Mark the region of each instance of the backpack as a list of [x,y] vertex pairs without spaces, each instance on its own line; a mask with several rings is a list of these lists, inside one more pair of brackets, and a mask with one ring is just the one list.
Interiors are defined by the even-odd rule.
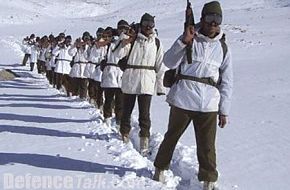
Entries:
[[[131,47],[129,51],[128,55],[123,58],[119,60],[118,64],[121,70],[124,71],[126,70],[128,64],[128,60],[132,50],[135,42],[136,40],[136,39],[132,42],[131,43]],[[156,50],[157,53],[160,47],[160,40],[157,38],[155,38],[155,44],[157,48],[157,52]]]
[[[171,69],[165,72],[163,80],[163,86],[169,88],[177,81],[177,75],[180,74],[180,66],[182,65],[179,65],[178,70],[177,72],[177,69]],[[223,52],[223,62],[224,60],[228,50],[228,48],[225,42],[225,34],[223,34],[222,38],[219,40],[221,44]]]

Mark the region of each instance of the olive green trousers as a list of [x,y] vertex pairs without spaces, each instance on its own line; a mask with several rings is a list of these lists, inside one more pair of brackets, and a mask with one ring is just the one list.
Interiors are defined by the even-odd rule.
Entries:
[[164,139],[159,148],[157,155],[155,159],[154,166],[162,170],[168,169],[173,155],[174,150],[179,139],[182,135],[192,120],[194,126],[196,142],[197,150],[197,155],[199,166],[198,179],[201,181],[209,181],[213,182],[217,181],[218,175],[216,168],[216,156],[215,145],[217,122],[217,112],[200,112],[184,110],[176,107],[172,106],[170,112],[169,120],[168,129],[164,137]]

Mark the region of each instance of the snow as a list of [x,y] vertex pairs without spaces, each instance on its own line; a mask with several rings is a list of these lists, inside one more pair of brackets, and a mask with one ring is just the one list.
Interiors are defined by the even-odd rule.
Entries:
[[[52,88],[42,75],[30,72],[28,67],[19,66],[23,55],[21,44],[23,38],[32,33],[41,35],[66,31],[75,38],[88,31],[94,34],[98,27],[115,26],[118,20],[123,18],[131,22],[138,22],[144,11],[156,15],[156,23],[161,41],[166,50],[183,31],[185,1],[171,0],[166,1],[156,0],[141,1],[117,0],[60,0],[2,0],[0,7],[0,69],[11,69],[21,76],[12,81],[0,81],[0,166],[1,172],[0,189],[4,189],[4,174],[12,174],[16,176],[59,176],[72,178],[74,189],[202,189],[196,177],[198,167],[193,127],[189,126],[176,148],[170,170],[166,172],[166,185],[151,180],[154,169],[153,162],[167,127],[169,108],[164,97],[154,97],[151,110],[152,134],[150,141],[151,154],[146,159],[138,153],[139,146],[138,129],[138,111],[134,110],[132,122],[133,129],[130,135],[131,142],[127,145],[123,144],[114,123],[110,128],[104,125],[101,114],[88,103],[77,98],[68,98],[62,93]],[[289,64],[290,40],[290,0],[259,0],[255,1],[245,0],[238,1],[221,0],[224,12],[223,30],[225,31],[227,41],[232,50],[235,76],[233,101],[230,116],[230,122],[226,128],[217,130],[217,152],[219,176],[219,190],[252,190],[261,189],[268,190],[287,189],[290,184],[288,175],[290,168],[290,133],[289,128],[290,98],[290,68]],[[207,1],[193,0],[195,19],[199,20],[202,6]]]

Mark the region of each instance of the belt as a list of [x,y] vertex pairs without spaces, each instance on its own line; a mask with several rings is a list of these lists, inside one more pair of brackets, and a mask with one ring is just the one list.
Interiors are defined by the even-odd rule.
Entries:
[[177,76],[177,80],[184,80],[182,79],[187,80],[195,81],[201,83],[202,83],[216,87],[217,85],[216,81],[215,83],[214,80],[212,78],[208,77],[199,78],[199,77],[190,76],[186,75],[178,74]]
[[127,64],[126,67],[127,70],[128,68],[135,69],[142,69],[151,70],[155,70],[155,67],[154,66],[150,66],[136,65],[131,65]]
[[71,62],[73,60],[63,59],[56,59],[56,61],[64,61]]
[[119,65],[112,63],[106,63],[104,64],[105,68],[107,66],[112,66],[119,67]]

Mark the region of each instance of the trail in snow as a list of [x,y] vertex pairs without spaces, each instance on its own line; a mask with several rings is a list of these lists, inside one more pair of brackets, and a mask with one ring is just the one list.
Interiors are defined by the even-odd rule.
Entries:
[[[69,122],[78,123],[88,123],[83,127],[88,129],[88,134],[84,134],[77,132],[63,132],[52,129],[12,126],[6,126],[5,132],[24,132],[28,135],[45,135],[63,137],[71,137],[80,138],[85,142],[83,147],[77,148],[80,153],[97,143],[104,142],[104,147],[113,158],[114,161],[120,163],[121,167],[132,168],[132,171],[123,176],[123,180],[127,181],[127,178],[139,176],[143,180],[147,181],[146,183],[151,180],[154,170],[153,163],[163,136],[159,133],[153,133],[150,138],[150,150],[151,154],[147,158],[140,155],[139,151],[139,139],[138,135],[139,129],[137,119],[133,114],[132,125],[132,130],[130,134],[131,143],[125,145],[121,139],[118,130],[114,124],[109,127],[103,123],[103,117],[98,110],[92,108],[92,107],[87,101],[81,101],[77,98],[71,98],[67,97],[62,93],[56,90],[57,94],[48,96],[38,95],[17,95],[3,94],[0,99],[3,100],[18,100],[21,104],[9,103],[0,105],[6,107],[21,107],[25,108],[30,107],[49,110],[53,112],[57,110],[70,109],[76,109],[83,112],[89,112],[90,118],[84,119],[69,117],[69,113],[65,113],[67,118],[57,118],[49,116],[28,116],[21,113],[2,113],[3,119],[9,121],[15,118],[19,121],[31,123],[47,124],[52,123],[65,123]],[[170,171],[166,171],[166,184],[161,188],[170,189],[176,188],[180,190],[187,189],[201,189],[201,185],[196,178],[198,167],[195,155],[195,147],[188,147],[179,143],[176,148]],[[31,91],[40,90],[53,90],[42,75],[35,74],[28,72],[24,67],[17,67],[12,70],[21,77],[15,80],[1,83],[0,88],[12,88],[23,89]],[[55,102],[62,101],[68,101],[68,105],[51,105],[51,101]],[[6,154],[8,161],[11,156],[16,157],[21,160],[23,156],[14,154]],[[74,167],[64,166],[64,169],[74,170]],[[223,189],[235,189],[228,186],[223,185]],[[52,167],[44,163],[41,167]],[[23,102],[32,100],[35,103],[25,103]],[[94,170],[86,169],[85,172],[89,172]],[[24,159],[29,159],[28,154]],[[43,101],[44,96],[48,99]],[[95,142],[90,141],[92,138]],[[95,150],[97,154],[99,150]],[[62,115],[61,112],[57,115]]]

